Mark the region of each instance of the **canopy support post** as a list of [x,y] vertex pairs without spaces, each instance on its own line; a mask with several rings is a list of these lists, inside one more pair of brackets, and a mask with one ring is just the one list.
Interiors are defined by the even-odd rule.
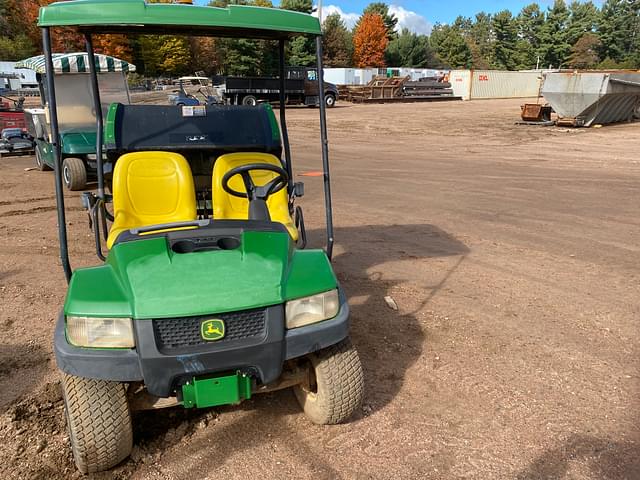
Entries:
[[97,170],[98,196],[101,200],[105,200],[104,185],[103,152],[103,120],[102,111],[99,88],[92,37],[90,33],[85,33],[86,50],[88,55],[89,68],[91,80],[91,87],[95,113],[96,117],[96,154]]
[[327,130],[326,109],[324,84],[323,73],[323,53],[322,36],[318,35],[316,39],[317,69],[317,74],[319,91],[318,92],[320,117],[321,149],[322,155],[326,218],[327,240],[326,253],[329,259],[332,259],[334,240],[333,217],[331,191],[329,161],[328,136]]
[[51,134],[51,142],[53,146],[55,182],[55,189],[57,208],[58,236],[59,236],[60,256],[61,261],[67,283],[71,280],[72,270],[69,259],[64,198],[62,175],[61,148],[58,121],[55,88],[54,71],[51,47],[51,41],[50,30],[47,26],[42,29],[43,50],[45,61],[48,102],[48,106],[50,118]]
[[291,161],[291,155],[286,118],[285,106],[286,102],[286,78],[285,55],[285,40],[281,39],[279,41],[279,103],[280,127],[282,135],[284,150],[284,155],[286,160],[285,167],[289,177],[288,192],[290,196],[293,191],[294,182]]

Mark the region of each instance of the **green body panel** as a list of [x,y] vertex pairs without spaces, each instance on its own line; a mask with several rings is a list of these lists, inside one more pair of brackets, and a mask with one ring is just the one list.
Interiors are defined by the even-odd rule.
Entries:
[[281,135],[279,125],[272,107],[268,102],[265,106],[269,112],[269,120],[271,125],[272,137],[274,140],[279,141],[281,140]]
[[38,26],[43,27],[70,26],[80,26],[84,29],[96,32],[126,31],[127,33],[160,31],[169,34],[187,31],[193,34],[202,33],[217,36],[243,36],[251,38],[285,38],[298,34],[322,35],[319,20],[308,14],[272,8],[232,5],[222,8],[166,3],[147,4],[142,0],[77,0],[72,2],[57,2],[40,8]]
[[191,408],[195,407],[202,408],[232,404],[236,404],[244,400],[251,398],[251,378],[238,372],[234,375],[204,379],[194,379],[190,382],[182,386],[183,402],[184,408]]
[[63,156],[86,155],[89,154],[95,154],[96,150],[96,131],[64,131],[60,133]]
[[53,169],[55,166],[53,147],[50,143],[40,139],[36,139],[36,148],[38,148],[40,152],[43,162],[51,168]]
[[118,109],[119,103],[112,103],[109,107],[106,117],[104,127],[104,141],[105,145],[115,145],[116,140],[115,136],[116,120]]
[[75,269],[70,283],[64,309],[66,315],[130,317],[137,319],[168,318],[222,313],[279,304],[289,300],[319,293],[336,288],[337,281],[325,253],[320,250],[297,250],[287,233],[244,231],[239,249],[177,254],[170,250],[164,237],[147,239],[116,244],[109,253],[106,264],[98,267]]
[[[62,155],[62,159],[77,156],[81,157],[90,154],[95,154],[96,136],[96,132],[61,132]],[[54,156],[53,147],[51,143],[40,139],[36,139],[36,144],[40,151],[43,160],[49,167],[54,168]]]

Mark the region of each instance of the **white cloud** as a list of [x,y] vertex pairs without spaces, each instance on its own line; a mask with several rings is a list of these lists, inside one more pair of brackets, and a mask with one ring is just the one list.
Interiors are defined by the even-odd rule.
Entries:
[[[430,34],[432,29],[432,24],[423,16],[413,11],[408,10],[398,5],[393,4],[389,6],[389,12],[395,15],[398,20],[398,31],[403,28],[407,28],[411,31],[420,34]],[[342,17],[348,28],[353,28],[362,14],[356,13],[352,13],[346,12],[336,5],[331,4],[323,6],[321,22],[329,15],[337,13]],[[317,16],[317,11],[312,14]]]
[[400,30],[406,28],[415,33],[429,35],[432,29],[432,24],[423,16],[413,11],[408,10],[400,6],[392,4],[389,8],[389,12],[395,15],[398,20],[398,25],[397,29]]
[[[337,13],[341,16],[343,20],[346,24],[349,29],[353,28],[357,22],[361,14],[353,13],[349,13],[345,12],[339,7],[335,5],[328,5],[322,7],[322,18],[321,20],[323,23],[327,16]],[[317,10],[312,14],[317,17]]]

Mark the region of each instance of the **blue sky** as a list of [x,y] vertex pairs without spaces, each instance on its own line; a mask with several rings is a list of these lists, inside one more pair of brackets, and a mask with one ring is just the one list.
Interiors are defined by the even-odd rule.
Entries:
[[[451,22],[459,15],[472,17],[479,11],[496,12],[505,9],[510,9],[514,14],[518,12],[525,6],[533,2],[533,0],[520,1],[516,0],[460,0],[456,1],[428,0],[393,0],[387,2],[390,6],[391,11],[398,17],[400,25],[408,28],[419,33],[429,33],[431,27],[435,22],[446,23]],[[341,14],[349,26],[353,25],[363,10],[370,2],[369,0],[323,0],[323,17],[329,13],[337,12]],[[541,0],[537,2],[543,9],[552,4],[554,0]],[[595,1],[596,4],[601,4],[601,1]]]

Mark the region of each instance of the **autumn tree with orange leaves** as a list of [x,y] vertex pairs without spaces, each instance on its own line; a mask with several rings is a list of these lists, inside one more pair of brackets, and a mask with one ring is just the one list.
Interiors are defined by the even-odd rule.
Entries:
[[375,13],[367,13],[362,16],[359,21],[353,36],[354,50],[354,63],[358,68],[377,67],[385,66],[385,51],[389,42],[387,34],[387,29],[382,16]]

